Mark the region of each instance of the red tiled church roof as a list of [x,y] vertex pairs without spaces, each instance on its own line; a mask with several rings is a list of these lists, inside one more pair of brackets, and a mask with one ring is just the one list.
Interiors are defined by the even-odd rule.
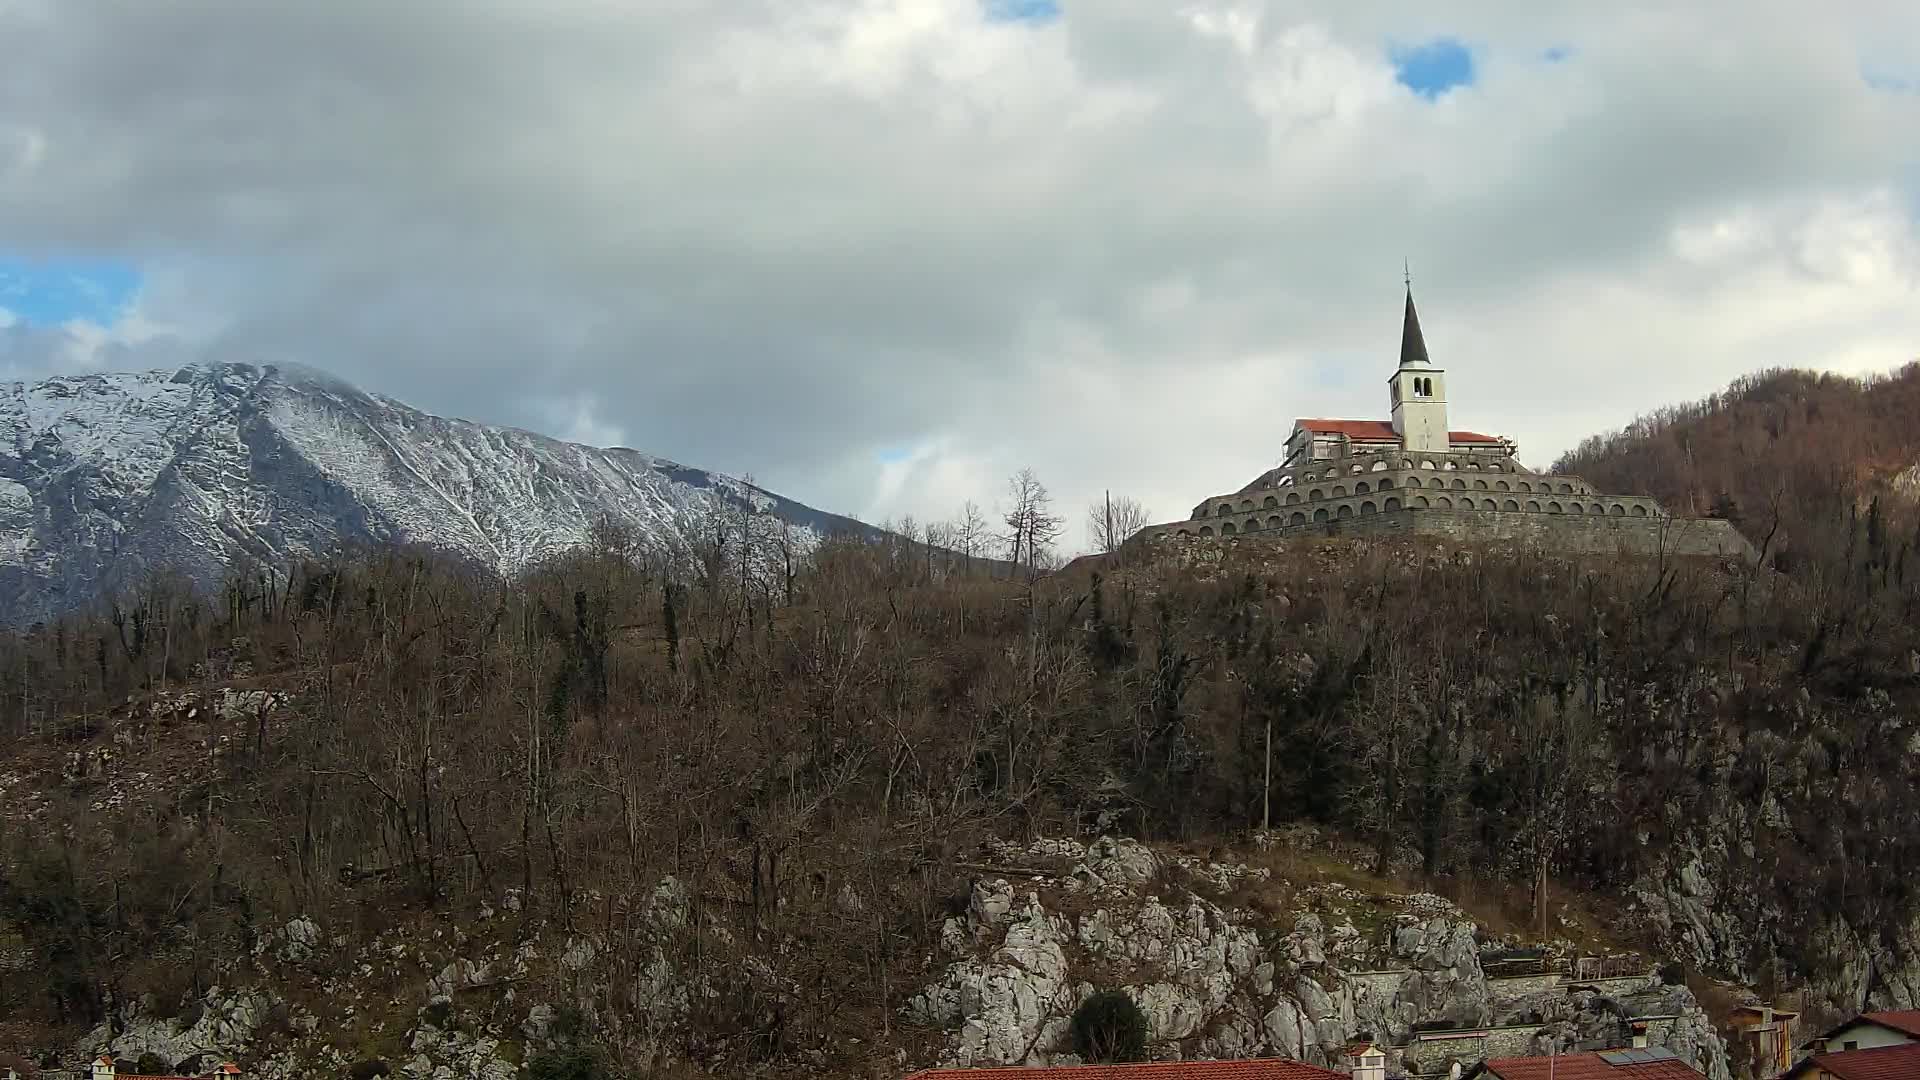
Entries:
[[1583,1052],[1549,1057],[1545,1056],[1492,1059],[1485,1062],[1484,1074],[1504,1080],[1634,1080],[1701,1080],[1702,1074],[1678,1059],[1616,1064],[1608,1062],[1599,1052]]
[[1920,1038],[1920,1010],[1873,1011],[1863,1014],[1859,1019],[1873,1022],[1892,1029]]
[[1348,1080],[1347,1074],[1287,1059],[1251,1059],[1244,1060],[1161,1062],[1117,1065],[1092,1065],[1049,1067],[1005,1067],[962,1069],[934,1069],[911,1074],[906,1080]]
[[[1400,437],[1393,429],[1390,421],[1305,418],[1296,420],[1296,425],[1318,434],[1339,434],[1355,440],[1376,441],[1399,441]],[[1502,440],[1497,437],[1466,431],[1449,431],[1449,438],[1452,443],[1468,443],[1499,444]]]
[[[1913,1080],[1920,1075],[1920,1042],[1901,1045],[1816,1055],[1811,1059],[1814,1065],[1839,1080]],[[1913,1017],[1913,1011],[1907,1011],[1906,1016]]]

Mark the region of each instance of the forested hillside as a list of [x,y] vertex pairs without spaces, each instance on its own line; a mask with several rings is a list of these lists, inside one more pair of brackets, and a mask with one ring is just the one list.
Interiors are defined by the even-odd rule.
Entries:
[[1618,432],[1591,437],[1556,461],[1554,471],[1582,475],[1605,490],[1656,496],[1678,513],[1731,518],[1758,547],[1772,537],[1769,556],[1832,545],[1849,515],[1864,511],[1893,481],[1920,462],[1920,362],[1888,375],[1859,378],[1792,369],[1773,370],[1738,379],[1724,392],[1694,403],[1658,409]]
[[[1616,912],[1612,932],[1684,960],[1688,969],[1772,991],[1804,990],[1813,1010],[1920,1004],[1920,611],[1914,516],[1901,500],[1849,503],[1908,460],[1899,402],[1920,398],[1920,372],[1877,383],[1774,373],[1583,448],[1563,462],[1604,486],[1722,502],[1764,538],[1777,512],[1792,572],[1734,562],[1559,558],[1525,550],[1350,540],[1208,547],[1027,582],[909,540],[831,541],[803,558],[776,558],[721,525],[694,561],[644,560],[619,528],[509,581],[413,551],[382,551],[300,566],[288,583],[242,570],[211,596],[161,578],[107,608],[0,638],[0,969],[0,1049],[72,1046],[95,1024],[177,1014],[203,1026],[208,989],[261,993],[258,1039],[325,1041],[336,1065],[416,1056],[427,1019],[520,1054],[558,1039],[600,1059],[738,1075],[760,1068],[865,1076],[935,1057],[952,1033],[916,1024],[906,1004],[937,978],[943,921],[970,903],[984,841],[1118,834],[1205,851],[1298,825],[1340,839],[1382,880],[1472,903],[1539,942],[1569,933],[1568,899]],[[411,970],[407,942],[483,942],[508,966]],[[1276,934],[1293,925],[1284,899],[1258,900]]]

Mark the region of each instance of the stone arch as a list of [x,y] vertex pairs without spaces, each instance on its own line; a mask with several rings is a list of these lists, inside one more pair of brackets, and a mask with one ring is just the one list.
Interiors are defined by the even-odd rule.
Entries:
[[1505,499],[1502,504],[1501,509],[1508,511],[1516,511],[1520,509],[1519,505],[1514,499]]
[[1533,490],[1531,484],[1525,481],[1518,481],[1518,486],[1521,491],[1526,492],[1530,492]]
[[1436,499],[1435,504],[1437,508],[1446,509],[1453,509],[1453,502],[1449,497],[1441,496]]
[[1360,506],[1359,511],[1362,516],[1372,515],[1376,513],[1378,508],[1372,500],[1366,500]]
[[1404,486],[1410,488],[1418,489],[1422,486],[1420,479],[1416,476],[1412,476],[1407,478]]
[[1410,470],[1416,468],[1413,459],[1408,458],[1403,458],[1401,462],[1401,468]]
[[1466,466],[1467,469],[1471,471],[1481,471],[1482,466],[1479,462],[1473,461],[1469,461]]
[[1336,498],[1343,497],[1348,493],[1344,485],[1335,485],[1332,491],[1332,496]]
[[1279,505],[1277,497],[1273,495],[1267,495],[1263,501],[1263,508],[1274,508]]
[[1380,459],[1373,462],[1369,470],[1377,472],[1386,470],[1389,466],[1388,462],[1384,459]]
[[1255,508],[1252,499],[1243,499],[1240,505],[1240,509],[1243,511],[1249,511]]
[[1540,512],[1542,508],[1540,503],[1536,500],[1529,500],[1526,504],[1526,509],[1531,512]]
[[1562,482],[1559,487],[1559,491],[1564,494],[1569,494],[1573,493],[1573,488],[1571,484]]
[[1384,501],[1383,510],[1388,511],[1394,511],[1401,508],[1401,501],[1396,497],[1389,497]]
[[1228,521],[1221,524],[1221,534],[1223,537],[1236,535],[1237,529],[1235,523]]
[[1350,474],[1359,474],[1365,472],[1365,466],[1359,463],[1354,463],[1348,470]]
[[1177,531],[1176,536],[1182,539],[1187,539],[1191,538],[1192,534],[1189,530],[1182,528]]
[[1504,466],[1498,463],[1492,463],[1487,466],[1488,470],[1494,472],[1505,472]]
[[1288,487],[1294,485],[1294,477],[1290,475],[1286,475],[1279,478],[1276,482],[1275,487]]
[[1323,507],[1315,510],[1313,518],[1315,522],[1325,522],[1329,520],[1329,514],[1327,509]]
[[1356,483],[1355,488],[1355,494],[1364,494],[1369,492],[1370,488],[1368,482],[1363,480]]
[[1206,538],[1210,538],[1214,536],[1214,529],[1210,526],[1202,526],[1199,531],[1201,537]]
[[1218,515],[1224,516],[1230,515],[1233,511],[1233,506],[1229,503],[1222,503],[1218,509]]
[[1560,502],[1556,501],[1550,501],[1547,506],[1547,511],[1550,513],[1558,514],[1563,512],[1563,508]]
[[1381,477],[1376,486],[1377,490],[1386,490],[1394,487],[1394,480],[1390,477]]
[[1608,512],[1612,516],[1625,516],[1626,511],[1624,505],[1616,502],[1611,505]]
[[1301,500],[1301,494],[1297,491],[1291,491],[1286,494],[1284,502],[1288,505],[1298,504]]
[[1307,518],[1304,512],[1296,511],[1290,515],[1288,523],[1294,526],[1303,525],[1307,523]]
[[1455,490],[1465,490],[1467,486],[1466,481],[1461,478],[1455,478],[1452,482],[1451,487]]
[[1644,517],[1648,515],[1647,508],[1642,504],[1636,504],[1631,508],[1633,516]]
[[1309,497],[1312,500],[1319,500],[1325,497],[1322,489],[1316,488],[1310,490]]
[[1343,504],[1338,507],[1337,513],[1337,517],[1343,519],[1354,517],[1354,511],[1351,504]]
[[1443,461],[1441,466],[1443,471],[1456,471],[1457,467],[1456,463],[1450,460]]
[[1246,532],[1253,532],[1258,531],[1261,527],[1258,517],[1247,519],[1244,527]]
[[1436,469],[1435,463],[1432,460],[1422,459],[1419,466],[1422,469],[1432,471]]
[[1475,479],[1473,486],[1475,490],[1485,491],[1490,489],[1487,481],[1483,479]]
[[1588,505],[1588,513],[1595,515],[1602,515],[1605,511],[1602,504],[1595,502]]
[[[1486,510],[1496,510],[1497,507],[1493,499],[1487,499],[1480,504],[1480,508]],[[1471,500],[1467,500],[1468,504],[1471,505]]]
[[1430,505],[1429,499],[1424,496],[1417,496],[1412,498],[1409,505],[1414,508],[1428,508]]
[[1499,490],[1504,492],[1513,490],[1507,480],[1500,480],[1495,482],[1495,487]]
[[1274,529],[1282,528],[1284,523],[1280,515],[1276,514],[1271,516],[1267,520],[1267,527]]

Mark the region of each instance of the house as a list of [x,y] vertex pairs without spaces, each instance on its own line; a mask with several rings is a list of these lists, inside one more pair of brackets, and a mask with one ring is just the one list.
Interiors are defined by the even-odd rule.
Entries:
[[1466,1080],[1481,1078],[1488,1080],[1701,1080],[1701,1072],[1663,1047],[1635,1047],[1620,1050],[1575,1052],[1562,1055],[1489,1059],[1466,1073]]
[[232,1062],[223,1063],[202,1077],[182,1077],[170,1075],[142,1074],[118,1071],[115,1059],[110,1054],[103,1054],[95,1059],[90,1065],[89,1080],[234,1080],[241,1076],[241,1070]]
[[1920,1075],[1920,1040],[1902,1044],[1884,1045],[1866,1049],[1816,1053],[1785,1074],[1787,1080],[1912,1080]]
[[1811,1047],[1815,1053],[1842,1052],[1910,1044],[1920,1042],[1920,1010],[1897,1010],[1865,1013],[1815,1038]]
[[1350,1074],[1286,1059],[1262,1059],[1162,1062],[1132,1064],[1029,1067],[952,1068],[926,1070],[909,1075],[905,1080],[1384,1080],[1384,1056],[1380,1056],[1380,1072],[1369,1075],[1356,1071]]
[[1733,1008],[1728,1024],[1736,1033],[1734,1038],[1748,1047],[1748,1058],[1755,1066],[1756,1074],[1764,1080],[1787,1072],[1793,1064],[1793,1026],[1799,1015],[1796,1011],[1778,1009],[1770,1005],[1744,1004]]

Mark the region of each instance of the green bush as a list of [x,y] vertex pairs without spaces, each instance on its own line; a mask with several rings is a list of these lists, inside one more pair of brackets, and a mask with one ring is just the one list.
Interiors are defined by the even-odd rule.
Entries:
[[387,1062],[381,1059],[367,1059],[358,1062],[351,1066],[349,1073],[350,1080],[372,1080],[390,1075],[391,1069]]
[[135,1064],[134,1072],[151,1076],[168,1074],[173,1072],[173,1066],[171,1062],[157,1054],[150,1051],[141,1054]]
[[527,1070],[531,1080],[610,1080],[610,1072],[598,1054],[584,1050],[563,1050],[539,1055],[528,1061]]
[[1086,1062],[1109,1063],[1139,1062],[1145,1060],[1148,1025],[1146,1018],[1132,999],[1122,991],[1110,990],[1093,994],[1076,1010],[1071,1020],[1071,1034],[1075,1050]]

